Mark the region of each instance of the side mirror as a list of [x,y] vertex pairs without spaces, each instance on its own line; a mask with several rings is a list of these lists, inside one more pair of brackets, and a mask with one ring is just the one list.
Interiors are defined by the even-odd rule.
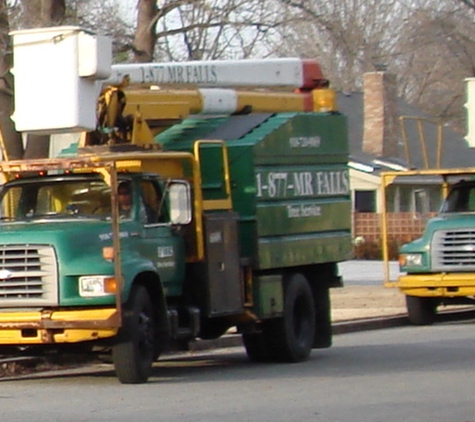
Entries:
[[191,207],[191,201],[190,188],[187,183],[179,182],[173,182],[169,187],[170,218],[172,224],[186,224],[190,223],[192,218]]

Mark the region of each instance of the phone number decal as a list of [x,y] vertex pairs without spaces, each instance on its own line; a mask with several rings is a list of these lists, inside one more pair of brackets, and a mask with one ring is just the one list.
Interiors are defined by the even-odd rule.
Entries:
[[348,170],[341,170],[339,171],[322,171],[310,172],[306,171],[296,172],[258,172],[256,176],[257,196],[261,198],[283,198],[304,197],[321,196],[344,195],[349,194],[350,190],[349,175]]

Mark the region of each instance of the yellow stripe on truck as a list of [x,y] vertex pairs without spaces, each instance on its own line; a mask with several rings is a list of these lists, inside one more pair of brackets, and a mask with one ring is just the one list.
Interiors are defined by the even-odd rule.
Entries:
[[475,295],[475,273],[451,273],[449,274],[428,274],[400,276],[396,285],[404,294],[413,296],[430,297],[462,297]]
[[47,311],[29,312],[0,312],[0,344],[11,345],[21,345],[74,343],[112,337],[118,333],[117,310],[113,308],[106,309],[76,310],[66,311],[62,310],[51,312]]

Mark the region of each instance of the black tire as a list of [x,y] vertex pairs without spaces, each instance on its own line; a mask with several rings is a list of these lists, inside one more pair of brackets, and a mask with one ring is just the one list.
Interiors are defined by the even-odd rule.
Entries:
[[246,352],[249,359],[254,362],[267,362],[272,360],[272,356],[268,342],[266,338],[265,332],[251,333],[243,333],[242,337]]
[[123,310],[123,324],[119,332],[117,344],[112,347],[112,358],[117,377],[121,383],[130,384],[145,383],[150,375],[154,358],[156,353],[154,345],[155,341],[155,324],[152,304],[148,293],[145,287],[139,285],[133,287],[129,299]]
[[416,325],[430,325],[434,323],[436,315],[437,302],[432,298],[423,297],[411,296],[406,295],[406,304],[408,315],[409,320],[411,324]]
[[283,317],[278,319],[269,321],[270,325],[267,338],[273,355],[277,360],[285,362],[298,362],[306,360],[309,356],[314,342],[315,328],[315,307],[311,289],[308,282],[304,276],[300,274],[293,274],[284,287],[284,313]]

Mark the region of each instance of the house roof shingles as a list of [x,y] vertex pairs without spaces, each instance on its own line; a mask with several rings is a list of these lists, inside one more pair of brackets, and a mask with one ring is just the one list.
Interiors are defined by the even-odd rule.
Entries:
[[[376,157],[363,152],[363,132],[364,118],[363,93],[355,92],[350,94],[338,93],[338,110],[346,115],[348,119],[350,150],[351,160],[374,166],[373,161],[378,158],[387,162],[399,164],[412,168],[419,169],[425,168],[425,161],[417,126],[414,121],[408,120],[405,126],[407,135],[410,163],[406,162],[401,133],[398,133],[399,143],[399,157]],[[475,166],[475,148],[470,148],[462,135],[445,126],[443,130],[440,167],[445,168],[470,167]],[[429,167],[435,168],[437,159],[437,128],[435,124],[424,123],[423,127],[426,140],[426,151]],[[401,99],[397,99],[397,111],[399,116],[426,117],[420,110],[406,103]]]

